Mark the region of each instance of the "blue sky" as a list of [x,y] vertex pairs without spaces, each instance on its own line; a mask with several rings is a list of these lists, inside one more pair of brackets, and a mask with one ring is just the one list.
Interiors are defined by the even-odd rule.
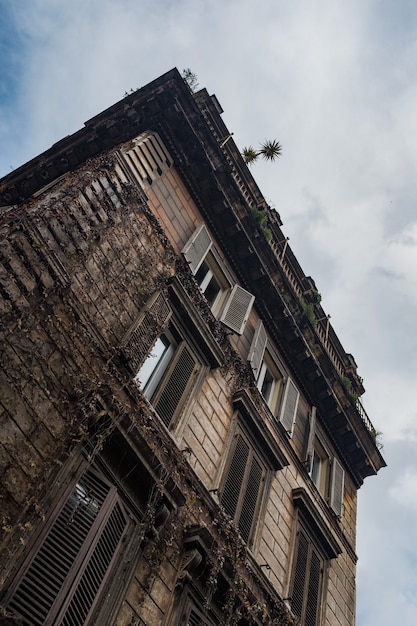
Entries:
[[364,405],[376,428],[383,433],[384,453],[389,467],[367,481],[359,494],[357,626],[384,626],[417,624],[417,543],[414,537],[417,520],[417,411],[414,395],[417,377],[417,174],[417,3],[413,0],[350,0],[344,3],[333,0],[175,0],[9,0],[0,0],[0,176],[5,175],[65,136],[81,128],[84,122],[123,97],[127,90],[141,86],[173,67],[190,67],[198,74],[200,86],[216,94],[225,112],[223,117],[239,146],[258,143],[267,138],[277,138],[283,145],[283,154],[277,165],[258,163],[252,170],[269,203],[281,214],[284,231],[305,272],[315,279],[324,307],[346,350],[354,355],[365,383]]

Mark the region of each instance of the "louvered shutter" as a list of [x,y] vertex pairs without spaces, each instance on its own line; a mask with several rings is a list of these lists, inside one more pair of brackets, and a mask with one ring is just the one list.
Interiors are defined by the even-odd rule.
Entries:
[[188,626],[204,626],[204,623],[200,618],[195,611],[191,610],[188,618],[187,625]]
[[158,292],[149,299],[134,325],[129,331],[122,342],[122,349],[132,371],[136,374],[139,370],[149,352],[151,347],[163,329],[167,324],[171,316],[171,310],[168,302],[162,292]]
[[[28,626],[42,626],[50,624],[82,625],[92,608],[101,585],[102,585],[128,524],[128,520],[117,498],[116,490],[93,471],[88,470],[78,481],[73,491],[53,523],[46,537],[23,576],[8,606],[24,618],[24,624]],[[75,609],[78,614],[78,618],[68,617],[67,610]],[[62,618],[56,617],[59,611]]]
[[57,624],[64,626],[74,626],[74,624],[83,624],[91,612],[96,598],[105,580],[105,576],[116,555],[118,547],[127,527],[128,521],[120,503],[116,502],[101,532],[100,537],[89,558],[87,565],[68,606],[65,610],[62,620],[58,620]]
[[222,322],[235,332],[241,334],[243,331],[250,313],[255,297],[250,293],[238,285],[234,285],[229,295],[222,313],[220,320]]
[[194,233],[183,249],[182,252],[190,267],[191,271],[195,274],[212,246],[212,241],[205,224],[201,224]]
[[309,423],[309,427],[307,443],[306,448],[305,461],[307,469],[310,473],[312,463],[314,448],[315,437],[316,429],[316,407],[313,406],[310,413]]
[[246,484],[242,502],[241,512],[239,517],[238,526],[243,539],[247,542],[249,539],[256,510],[258,501],[260,496],[260,489],[264,471],[256,458],[252,457],[250,469]]
[[239,435],[237,435],[236,443],[232,458],[223,490],[220,501],[225,510],[234,519],[237,508],[244,478],[247,463],[249,455],[249,447],[245,440]]
[[156,411],[164,424],[168,427],[181,401],[185,396],[193,376],[197,369],[197,361],[187,345],[183,341],[178,347],[173,360],[162,382],[160,389],[152,399],[152,403]]
[[344,484],[344,471],[341,465],[334,457],[332,463],[331,480],[330,503],[331,507],[337,516],[341,517],[342,513],[343,498]]
[[284,397],[280,416],[280,420],[283,426],[288,433],[292,434],[293,427],[299,400],[299,392],[292,380],[289,377],[286,382]]
[[291,600],[291,609],[294,614],[300,618],[304,626],[317,626],[323,569],[323,560],[310,539],[304,531],[300,528],[297,535],[295,560],[293,576]]
[[296,547],[296,553],[292,587],[291,604],[291,610],[296,616],[301,617],[303,612],[304,599],[306,580],[309,549],[309,541],[301,529],[298,532]]
[[262,320],[259,320],[258,324],[256,328],[250,349],[248,357],[248,361],[249,361],[254,374],[255,380],[257,380],[264,355],[267,342],[267,335]]
[[235,446],[220,501],[225,510],[234,520],[243,539],[247,542],[249,541],[254,520],[261,496],[261,487],[265,479],[266,470],[260,462],[254,452],[242,436],[238,434],[236,438]]
[[317,616],[321,583],[321,570],[322,564],[321,559],[313,547],[311,547],[310,554],[309,574],[307,592],[304,622],[305,626],[316,626],[318,621]]
[[189,610],[189,614],[186,622],[186,626],[212,626],[213,623],[205,616],[193,609]]

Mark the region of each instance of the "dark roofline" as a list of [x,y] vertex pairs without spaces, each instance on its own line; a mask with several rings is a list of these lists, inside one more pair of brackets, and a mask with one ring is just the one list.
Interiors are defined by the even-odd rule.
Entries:
[[165,92],[169,84],[175,85],[175,89],[189,97],[189,90],[177,69],[174,68],[121,100],[87,121],[81,129],[57,142],[45,151],[0,179],[0,207],[19,204],[59,177],[78,167],[96,155],[136,136],[146,128],[150,118],[156,113],[152,101],[156,95]]

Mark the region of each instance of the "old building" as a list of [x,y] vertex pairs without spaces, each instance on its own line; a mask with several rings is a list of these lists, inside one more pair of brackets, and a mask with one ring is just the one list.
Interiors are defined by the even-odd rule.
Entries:
[[278,213],[269,208],[223,122],[219,102],[204,89],[194,95],[174,69],[87,122],[84,128],[4,178],[0,184],[1,226],[0,300],[1,314],[0,434],[2,545],[0,558],[2,623],[31,625],[170,626],[262,625],[353,626],[355,609],[355,568],[356,494],[364,479],[384,466],[373,428],[358,399],[364,390],[353,357],[345,352],[322,307],[314,281],[303,273],[286,239]]

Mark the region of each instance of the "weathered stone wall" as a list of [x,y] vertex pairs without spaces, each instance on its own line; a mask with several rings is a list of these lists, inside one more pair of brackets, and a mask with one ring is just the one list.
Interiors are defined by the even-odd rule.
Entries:
[[123,376],[112,360],[118,356],[121,338],[137,316],[149,294],[162,287],[173,272],[173,259],[167,242],[146,207],[145,199],[117,166],[110,174],[107,161],[103,158],[86,166],[40,198],[4,213],[1,231],[0,300],[1,312],[0,437],[2,540],[0,571],[5,572],[15,547],[29,541],[33,527],[43,518],[45,510],[43,496],[50,477],[76,444],[88,436],[90,404],[97,393],[124,403]]

